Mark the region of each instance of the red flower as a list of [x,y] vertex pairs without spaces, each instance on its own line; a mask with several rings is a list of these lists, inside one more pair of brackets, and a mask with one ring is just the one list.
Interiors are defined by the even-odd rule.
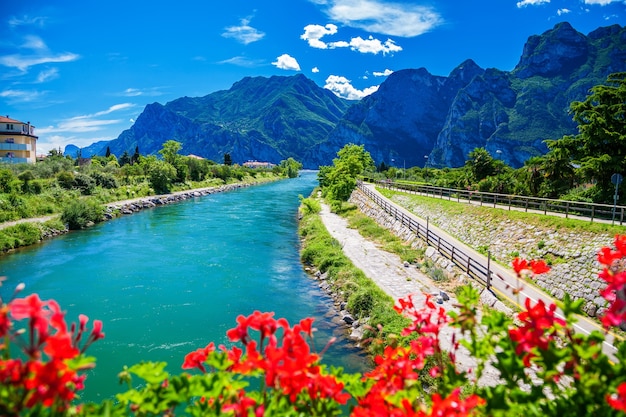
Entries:
[[529,366],[531,358],[535,356],[533,349],[536,348],[543,350],[548,349],[549,343],[556,337],[556,330],[555,326],[565,326],[565,321],[555,316],[556,304],[551,304],[547,310],[544,302],[540,300],[533,306],[531,306],[531,301],[527,298],[525,302],[526,310],[519,313],[517,318],[524,323],[516,328],[509,330],[510,339],[517,343],[516,352],[518,355],[525,353],[523,358],[525,366]]
[[618,387],[616,393],[611,395],[607,395],[606,399],[609,405],[615,409],[621,411],[626,412],[626,383],[621,383]]
[[615,261],[619,259],[623,256],[621,252],[615,251],[608,247],[603,247],[599,252],[597,257],[600,264],[610,267]]
[[530,268],[535,275],[546,273],[550,271],[550,267],[542,260],[531,260],[530,263]]
[[460,388],[456,388],[452,393],[445,398],[442,399],[437,393],[433,394],[432,401],[433,402],[431,412],[427,414],[419,414],[425,417],[462,417],[469,416],[472,411],[477,407],[485,404],[485,400],[473,394],[464,399],[460,398]]
[[197,349],[197,350],[186,355],[183,362],[182,369],[190,369],[197,368],[205,374],[206,370],[204,364],[209,354],[215,350],[215,346],[213,342],[210,342],[206,347]]
[[528,268],[528,264],[526,260],[517,257],[513,259],[512,264],[513,267],[515,271],[518,276],[521,275],[522,271],[527,270]]
[[614,243],[617,250],[621,253],[623,257],[626,257],[626,235],[617,235],[616,234]]
[[528,261],[524,259],[517,257],[513,259],[512,264],[514,270],[518,276],[522,276],[527,270],[533,273],[531,274],[537,275],[545,273],[550,270],[549,266],[542,260],[534,260]]
[[[4,336],[8,333],[10,329],[12,324],[10,319],[9,318],[9,307],[6,305],[0,305],[0,338],[4,338]],[[0,347],[2,346],[0,343]]]
[[43,342],[48,334],[48,319],[50,315],[50,311],[46,309],[47,303],[42,301],[36,293],[23,298],[18,298],[13,300],[10,304],[10,309],[12,317],[16,320],[29,319],[30,323],[31,331],[36,330],[39,336],[40,341]]

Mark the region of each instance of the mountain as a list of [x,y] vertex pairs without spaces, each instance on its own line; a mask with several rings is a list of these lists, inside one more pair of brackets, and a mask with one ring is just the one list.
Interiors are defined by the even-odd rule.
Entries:
[[182,143],[182,154],[195,154],[220,163],[227,152],[237,164],[254,159],[276,163],[289,157],[300,160],[307,169],[331,164],[338,150],[348,143],[363,144],[377,163],[399,166],[416,166],[455,167],[463,165],[469,153],[476,147],[482,147],[515,168],[521,166],[529,157],[545,153],[547,149],[543,141],[578,133],[569,111],[570,102],[584,100],[592,86],[604,83],[609,74],[626,70],[626,29],[618,25],[600,28],[586,35],[579,33],[568,23],[564,22],[540,35],[531,36],[525,44],[519,62],[511,72],[493,68],[483,69],[469,58],[446,76],[431,75],[425,68],[399,70],[390,75],[374,93],[357,102],[341,99],[301,74],[287,77],[246,77],[228,89],[197,98],[184,97],[165,104],[154,103],[147,106],[131,128],[112,141],[87,148],[88,153],[105,154],[107,145],[118,158],[125,151],[132,155],[137,145],[142,154],[157,154],[165,141],[172,139]]
[[610,73],[626,71],[626,30],[618,25],[597,29],[586,36],[573,29],[569,23],[561,23],[539,36],[532,36],[528,39],[519,62],[512,72],[495,69],[482,69],[469,59],[445,77],[434,76],[424,69],[410,69],[395,72],[380,86],[379,90],[351,107],[326,140],[306,154],[320,164],[328,163],[332,153],[347,143],[363,144],[378,163],[383,162],[397,166],[417,166],[454,167],[462,166],[470,152],[477,147],[484,147],[494,156],[515,167],[521,166],[530,157],[548,152],[543,140],[558,139],[564,135],[578,133],[569,111],[570,102],[584,100],[592,86],[604,83]]
[[[328,90],[319,87],[311,80],[300,74],[290,77],[274,76],[270,78],[258,77],[247,77],[236,83],[229,90],[219,91],[199,98],[183,97],[163,105],[154,103],[147,106],[130,129],[126,130],[115,140],[108,143],[111,152],[119,157],[125,151],[132,155],[137,145],[141,154],[153,154],[158,152],[166,140],[175,140],[182,143],[181,154],[195,154],[221,163],[225,153],[229,153],[236,164],[252,160],[266,161],[277,163],[292,156],[299,161],[307,150],[324,140],[349,107],[350,102],[336,96]],[[98,153],[103,154],[106,146]]]

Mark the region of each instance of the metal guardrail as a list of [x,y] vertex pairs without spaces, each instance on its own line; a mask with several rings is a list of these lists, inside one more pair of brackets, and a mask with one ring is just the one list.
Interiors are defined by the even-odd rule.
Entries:
[[401,225],[407,228],[428,245],[436,248],[439,253],[452,262],[470,277],[478,281],[490,290],[491,284],[490,256],[487,257],[487,268],[472,257],[456,247],[455,245],[447,241],[430,229],[428,219],[425,226],[422,225],[413,218],[407,215],[392,204],[378,195],[358,181],[357,185],[362,192],[396,220],[401,222]]
[[514,195],[492,193],[469,190],[448,188],[414,184],[409,184],[390,181],[373,181],[379,186],[387,188],[393,188],[423,194],[437,198],[452,200],[474,202],[480,205],[497,206],[506,206],[510,211],[512,207],[520,208],[527,212],[532,211],[537,212],[563,214],[565,218],[576,217],[589,219],[592,223],[595,219],[616,222],[622,226],[626,221],[626,206],[560,200]]

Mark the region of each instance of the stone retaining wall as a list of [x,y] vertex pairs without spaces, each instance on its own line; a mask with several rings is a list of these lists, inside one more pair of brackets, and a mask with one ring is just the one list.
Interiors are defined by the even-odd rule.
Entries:
[[[493,259],[504,265],[508,265],[515,256],[530,259],[549,258],[553,260],[550,272],[537,277],[536,284],[557,299],[562,299],[566,293],[575,299],[585,299],[583,310],[591,317],[600,316],[607,302],[599,295],[599,289],[605,286],[604,281],[597,276],[601,266],[597,261],[597,253],[602,246],[612,246],[614,237],[608,234],[542,228],[519,221],[509,220],[502,222],[477,217],[468,213],[447,217],[445,213],[414,204],[406,196],[398,195],[391,200],[404,207],[419,217],[425,219],[473,248],[488,247]],[[412,232],[395,220],[357,189],[352,195],[350,201],[358,206],[362,212],[416,247],[425,247],[424,241],[418,240]]]
[[249,186],[251,184],[243,183],[236,183],[213,187],[176,192],[172,194],[155,196],[149,196],[129,201],[115,202],[107,204],[105,211],[105,220],[109,220],[119,215],[130,214],[143,210],[143,209],[180,202],[189,199],[232,190]]

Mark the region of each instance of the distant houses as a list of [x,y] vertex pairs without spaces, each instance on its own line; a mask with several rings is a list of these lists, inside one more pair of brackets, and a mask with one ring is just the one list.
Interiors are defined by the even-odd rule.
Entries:
[[250,161],[248,161],[244,163],[243,164],[244,167],[253,168],[266,168],[270,169],[277,165],[268,162]]
[[36,163],[36,142],[38,137],[34,135],[34,127],[28,122],[25,123],[8,117],[0,116],[0,162],[7,163]]

